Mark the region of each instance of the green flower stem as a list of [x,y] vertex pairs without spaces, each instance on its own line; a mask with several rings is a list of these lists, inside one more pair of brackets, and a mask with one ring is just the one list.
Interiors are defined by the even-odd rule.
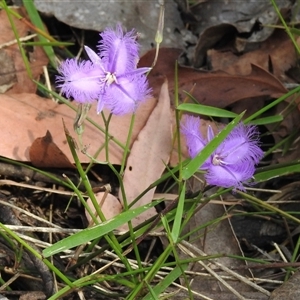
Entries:
[[129,150],[132,134],[135,121],[135,114],[132,114],[129,130],[127,137],[126,143],[124,151],[122,160],[120,173],[122,177],[125,167],[127,158],[129,153],[130,153],[130,148]]
[[106,118],[103,111],[101,113],[105,127],[105,150],[106,162],[109,162],[109,142],[110,138],[109,131],[109,124],[111,120],[112,116],[111,112],[106,120]]
[[[77,112],[77,108],[73,105],[72,105],[70,101],[61,96],[57,93],[53,91],[48,90],[48,88],[44,85],[34,80],[33,80],[38,86],[39,87],[48,94],[52,95],[53,96],[60,101],[66,105],[74,111]],[[106,130],[99,126],[98,123],[91,119],[92,118],[87,117],[86,120],[101,132],[105,134]],[[125,146],[119,141],[111,135],[109,135],[110,140],[111,140],[122,149],[124,150],[125,148]]]

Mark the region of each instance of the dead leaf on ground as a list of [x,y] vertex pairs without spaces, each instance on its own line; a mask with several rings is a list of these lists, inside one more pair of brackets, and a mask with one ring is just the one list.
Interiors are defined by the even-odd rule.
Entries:
[[298,270],[296,273],[279,287],[274,290],[271,294],[269,300],[280,300],[284,299],[293,300],[299,300],[300,298],[300,291],[299,287],[300,283],[300,273]]
[[[212,49],[208,51],[208,56],[213,70],[221,70],[233,75],[248,75],[251,71],[251,64],[255,64],[268,71],[270,61],[271,59],[272,69],[272,73],[274,76],[282,81],[290,81],[284,73],[297,63],[297,55],[293,44],[287,34],[282,30],[276,30],[270,38],[260,44],[259,48],[241,55],[242,54],[237,55],[231,51],[217,50]],[[297,41],[300,46],[300,40],[298,37]]]
[[[74,161],[65,138],[62,121],[63,118],[67,128],[69,129],[74,138],[78,138],[72,128],[76,113],[71,109],[65,105],[58,104],[49,99],[42,98],[34,94],[25,94],[12,95],[2,94],[0,96],[1,109],[0,116],[0,127],[2,128],[0,136],[2,142],[0,152],[1,156],[21,161],[30,161],[29,152],[29,148],[36,139],[43,136],[49,129],[55,143],[71,162]],[[83,136],[83,142],[87,147],[87,152],[92,155],[105,143],[105,134],[86,120]],[[109,126],[109,133],[117,140],[125,146],[130,123],[131,115],[124,116],[113,116]],[[153,98],[140,105],[137,111],[132,136],[132,142],[136,139],[137,135],[144,126],[157,101]],[[123,153],[123,149],[111,140],[109,143],[110,163],[115,164],[121,164]],[[103,118],[96,113],[96,102],[92,107],[89,113],[89,117],[102,128],[104,128]],[[85,154],[78,152],[79,158],[82,163],[87,163],[91,161]],[[101,161],[105,161],[105,154],[103,150],[96,159]],[[107,111],[103,112],[108,115]]]
[[[222,71],[209,72],[181,66],[178,67],[178,78],[179,94],[183,100],[186,96],[182,91],[192,91],[192,95],[196,98],[199,103],[216,107],[223,108],[243,99],[264,96],[271,96],[276,97],[288,92],[280,81],[271,74],[258,66],[252,64],[252,70],[250,74],[243,76],[231,75]],[[158,95],[158,89],[159,85],[165,77],[169,80],[169,91],[174,91],[174,74],[175,64],[180,53],[180,49],[172,49],[162,48],[156,65],[149,75],[149,81],[154,91],[154,95]],[[153,59],[155,51],[151,50],[140,59],[140,66],[148,66]]]
[[[101,209],[107,221],[118,215],[123,211],[123,207],[119,200],[113,195],[109,193],[105,195],[105,192],[101,192],[94,194]],[[92,202],[90,198],[87,200],[87,204],[91,209],[92,211],[95,215],[95,209]],[[128,226],[129,225],[125,224],[121,226],[118,229],[122,231],[126,231],[128,230]],[[85,212],[86,216],[89,223],[90,223],[92,219],[90,215],[86,210]],[[96,217],[100,223],[101,222],[100,218],[101,217],[97,216]]]
[[[26,71],[23,59],[17,44],[16,42],[11,45],[7,46],[6,45],[3,49],[13,64],[10,71],[4,70],[1,67],[1,75],[8,75],[7,72],[10,72],[10,74],[14,74],[13,71],[16,71],[15,75],[16,75],[17,82],[16,84],[14,78],[12,82],[13,87],[9,91],[9,93],[34,93],[36,90],[36,85],[29,77]],[[37,46],[32,46],[29,50],[25,48],[26,54],[29,59],[29,63],[32,74],[32,79],[38,80],[43,71],[42,67],[48,65],[48,59],[42,48]],[[0,13],[0,26],[1,30],[0,41],[0,46],[4,46],[4,44],[14,41],[16,38],[12,29],[6,13],[3,9]],[[33,33],[27,25],[23,22],[12,16],[14,24],[18,33],[19,38],[23,38]],[[15,9],[19,14],[23,15],[23,10],[19,9]]]
[[75,168],[74,166],[66,156],[59,148],[54,142],[51,134],[49,130],[47,130],[46,135],[42,137],[35,139],[31,146],[29,150],[29,154],[30,160],[33,166],[40,168]]
[[[165,168],[169,161],[172,143],[171,120],[171,114],[170,101],[167,81],[161,86],[161,91],[157,105],[150,116],[146,124],[139,134],[131,149],[130,154],[127,159],[127,163],[123,179],[124,187],[128,205],[147,188],[154,182],[160,178]],[[131,221],[134,227],[153,216],[157,215],[155,208],[151,208]],[[149,191],[136,203],[132,207],[139,207],[143,205],[151,203],[154,197],[155,187]],[[123,201],[121,190],[119,193],[119,198]]]

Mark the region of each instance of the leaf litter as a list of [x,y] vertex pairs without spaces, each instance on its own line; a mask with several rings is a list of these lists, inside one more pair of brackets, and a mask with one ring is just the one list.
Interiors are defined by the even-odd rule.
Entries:
[[[259,37],[251,26],[239,27],[234,23],[238,20],[231,20],[231,26],[222,24],[216,31],[217,24],[208,23],[205,30],[201,29],[202,24],[195,29],[202,33],[198,42],[194,58],[200,65],[208,59],[211,70],[197,70],[192,66],[179,65],[178,82],[181,100],[186,99],[185,91],[191,91],[199,103],[223,108],[230,107],[234,110],[251,109],[258,99],[262,106],[272,98],[279,97],[287,92],[285,82],[294,82],[284,73],[290,68],[296,65],[296,56],[290,41],[281,30],[265,30]],[[154,98],[137,112],[135,125],[130,145],[131,151],[128,158],[124,178],[124,184],[128,203],[132,201],[164,172],[165,166],[170,161],[173,166],[177,164],[177,158],[172,158],[178,149],[173,149],[171,160],[170,155],[172,148],[171,124],[174,124],[174,114],[170,109],[170,104],[174,109],[174,72],[176,60],[182,62],[185,58],[183,49],[161,48],[157,64],[148,77],[154,92]],[[73,163],[62,129],[63,118],[68,128],[72,128],[75,112],[66,106],[34,95],[36,88],[31,82],[27,84],[26,78],[19,78],[25,72],[16,72],[17,80],[14,75],[3,83],[3,92],[7,89],[9,94],[0,94],[2,104],[0,123],[3,144],[0,151],[1,156],[38,165],[30,156],[30,149],[36,141],[41,142],[46,133],[52,137],[45,150],[39,149],[35,151],[44,158],[49,148],[49,144]],[[216,252],[220,253],[228,248],[226,252],[241,254],[228,224],[224,225],[207,234],[204,232],[198,234],[204,236],[194,244],[208,253]],[[104,135],[86,120],[83,141],[89,154],[93,154],[105,141]],[[283,138],[292,134],[294,129],[299,127],[299,110],[285,116],[284,121],[275,133],[271,125],[267,127],[272,130],[276,143],[281,142]],[[125,145],[130,119],[126,117],[111,118],[109,133],[115,138]],[[201,210],[189,225],[191,230],[203,223],[205,218],[209,221],[223,214],[223,212],[208,205],[206,209]],[[122,211],[122,205],[115,195],[110,194],[103,203],[103,213],[110,219]],[[109,147],[111,163],[118,165],[122,162],[122,149],[111,140]],[[243,48],[230,47],[227,43],[223,49],[214,45],[228,33],[232,35],[232,39],[241,43]],[[47,64],[41,53],[36,53],[37,57],[32,59],[38,65],[32,65],[33,70],[38,70],[36,80],[41,75],[41,65]],[[150,50],[140,60],[140,67],[151,65],[154,52]],[[134,205],[139,206],[150,202],[154,197],[154,188]],[[157,213],[154,209],[133,222],[136,226]],[[191,8],[190,12],[198,17],[199,12],[209,4],[205,2]],[[13,53],[18,53],[17,49],[9,46],[3,57],[13,61]],[[104,127],[101,117],[95,114],[96,109],[92,107],[89,117]],[[279,114],[285,111],[292,100],[277,107],[272,113]],[[6,74],[24,67],[17,59]],[[251,38],[239,40],[237,32],[249,32]],[[46,161],[43,167],[62,167],[61,163]],[[206,30],[215,32],[214,41],[204,41],[207,37]],[[259,12],[253,13],[252,18],[257,21],[263,19],[263,14],[268,10],[263,10],[261,17]],[[90,158],[79,152],[81,163],[88,163]],[[290,151],[294,159],[300,159],[297,149]],[[204,133],[211,122],[203,119]],[[105,155],[102,151],[96,160],[105,161]],[[193,285],[200,287],[204,281],[195,280]],[[224,15],[223,5],[216,13]],[[203,290],[211,291],[213,283]],[[98,193],[99,202],[103,197],[103,193]],[[230,268],[232,261],[223,263]],[[10,36],[2,44],[14,38]],[[291,159],[281,156],[282,161]],[[168,84],[163,83],[167,77]],[[234,241],[230,246],[228,240]],[[215,130],[224,124],[220,123]],[[219,230],[225,230],[222,235]],[[120,192],[118,197],[122,199]]]

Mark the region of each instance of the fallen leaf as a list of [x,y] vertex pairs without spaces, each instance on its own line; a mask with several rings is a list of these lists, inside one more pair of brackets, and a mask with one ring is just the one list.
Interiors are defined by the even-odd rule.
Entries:
[[[65,105],[56,103],[49,99],[42,98],[34,94],[29,94],[25,93],[12,95],[0,94],[1,111],[0,112],[0,126],[2,129],[0,133],[1,142],[0,154],[1,156],[21,161],[30,161],[29,152],[29,148],[32,144],[34,140],[44,135],[49,130],[57,146],[68,158],[72,162],[74,162],[73,158],[67,144],[63,128],[62,120],[63,118],[67,128],[76,139],[77,135],[73,130],[73,124],[76,114],[72,109]],[[83,135],[83,142],[87,147],[87,152],[92,155],[105,143],[105,134],[86,120]],[[109,133],[122,144],[125,145],[130,125],[131,115],[124,116],[113,116],[109,126]],[[144,126],[157,101],[154,97],[140,105],[137,111],[132,136],[131,146],[139,132]],[[109,145],[110,161],[113,164],[121,164],[124,150],[110,139]],[[96,102],[90,110],[89,117],[98,125],[104,129],[104,123],[102,117],[96,113]],[[79,151],[78,155],[81,162],[86,163],[90,162],[90,158]],[[105,161],[105,154],[103,150],[96,158],[101,161]],[[104,115],[108,116],[108,111],[104,111]]]
[[[179,94],[182,100],[187,97],[184,91],[193,91],[192,95],[196,98],[199,103],[216,107],[223,108],[243,99],[264,96],[271,96],[276,97],[287,92],[287,91],[280,81],[271,74],[258,66],[252,64],[252,69],[251,73],[244,76],[236,75],[231,75],[222,71],[217,71],[209,72],[181,66],[178,67],[178,82]],[[161,48],[157,64],[148,76],[150,84],[153,88],[154,95],[157,95],[159,87],[164,77],[168,78],[169,84],[169,90],[174,92],[174,72],[176,61],[180,52],[180,49],[173,49]],[[154,54],[152,50],[141,58],[140,67],[147,66],[153,60]]]
[[[106,194],[105,192],[100,192],[95,194],[98,203],[101,208],[102,212],[107,220],[111,219],[116,216],[120,214],[123,210],[123,207],[119,200],[113,195],[109,193]],[[91,209],[92,211],[95,215],[95,210],[96,211],[90,198],[87,200],[87,204]],[[128,230],[128,226],[129,225],[125,224],[117,229],[126,231]],[[92,219],[90,215],[87,211],[85,211],[86,217],[89,223],[90,223]],[[101,222],[100,218],[101,217],[97,216],[96,217],[100,223]]]
[[59,148],[54,142],[49,130],[47,130],[46,135],[42,137],[35,139],[31,146],[29,150],[29,155],[31,163],[36,167],[43,168],[75,168],[74,166],[66,156]]
[[[136,140],[132,146],[130,153],[127,160],[126,168],[124,173],[123,182],[128,205],[147,188],[154,182],[160,178],[165,169],[165,165],[168,164],[172,145],[171,118],[170,100],[168,90],[168,84],[166,81],[162,86],[158,102],[147,122],[145,126],[140,132]],[[157,214],[155,208],[152,208],[131,221],[134,227],[146,220]],[[149,191],[131,207],[139,207],[149,203],[153,200],[155,189],[155,187]],[[119,198],[124,201],[121,191],[119,193]]]
[[[221,70],[233,75],[248,75],[251,71],[251,64],[257,65],[267,70],[269,69],[269,59],[271,60],[272,66],[272,74],[277,78],[285,82],[289,80],[285,74],[285,72],[293,66],[295,66],[297,61],[297,55],[293,44],[284,30],[276,30],[272,35],[272,36],[265,41],[261,43],[258,49],[242,54],[237,55],[231,51],[217,50],[212,49],[208,51],[208,56],[213,70]],[[297,42],[300,46],[300,40],[298,37]]]
[[296,271],[294,275],[292,276],[279,287],[274,290],[271,294],[269,300],[278,300],[285,299],[294,300],[298,300],[300,297],[300,292],[299,288],[300,282],[300,272]]

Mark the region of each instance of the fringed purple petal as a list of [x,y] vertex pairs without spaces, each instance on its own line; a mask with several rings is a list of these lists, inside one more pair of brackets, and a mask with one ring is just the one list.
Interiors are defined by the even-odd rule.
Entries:
[[211,165],[205,177],[208,184],[217,186],[227,188],[233,187],[234,189],[245,190],[243,184],[251,179],[255,171],[254,164],[249,162],[238,165],[228,166]]
[[89,61],[83,61],[79,62],[74,59],[68,59],[59,66],[58,71],[61,74],[56,77],[57,86],[61,88],[62,93],[68,98],[73,97],[76,102],[83,103],[90,103],[96,100],[101,89],[101,85],[99,79],[101,75],[102,71],[97,67]]
[[255,126],[247,125],[241,123],[235,127],[229,135],[218,148],[218,150],[221,154],[227,164],[235,164],[242,161],[247,160],[251,160],[255,165],[259,162],[263,156],[263,152],[258,145],[258,139],[259,137],[257,129]]
[[122,115],[135,112],[140,102],[147,100],[151,91],[148,86],[148,82],[146,76],[135,76],[131,77],[123,77],[119,78],[117,84],[115,81],[112,85],[107,86],[105,92],[103,93],[102,100],[105,106],[109,108],[113,114],[118,115]]
[[186,115],[183,122],[181,122],[181,127],[180,125],[181,132],[185,137],[186,143],[189,153],[192,159],[193,158],[203,149],[207,142],[202,136],[200,130],[200,118],[188,115]]
[[[241,122],[214,151],[200,168],[207,171],[206,178],[207,183],[213,185],[226,188],[232,187],[236,189],[244,190],[243,184],[251,179],[255,171],[255,166],[263,156],[263,151],[259,148],[258,132],[255,126],[245,125]],[[207,134],[207,140],[204,139],[201,134],[199,129],[200,125],[200,118],[190,116],[186,116],[184,122],[181,123],[181,131],[185,137],[190,156],[193,158],[215,137],[211,127],[208,127]]]
[[118,24],[115,30],[108,28],[99,35],[103,38],[100,42],[98,47],[100,52],[99,54],[102,58],[102,60],[106,67],[106,71],[113,73],[117,76],[130,72],[135,69],[139,59],[139,53],[138,55],[139,46],[136,40],[136,34],[134,30],[124,33],[122,28],[120,24]]

